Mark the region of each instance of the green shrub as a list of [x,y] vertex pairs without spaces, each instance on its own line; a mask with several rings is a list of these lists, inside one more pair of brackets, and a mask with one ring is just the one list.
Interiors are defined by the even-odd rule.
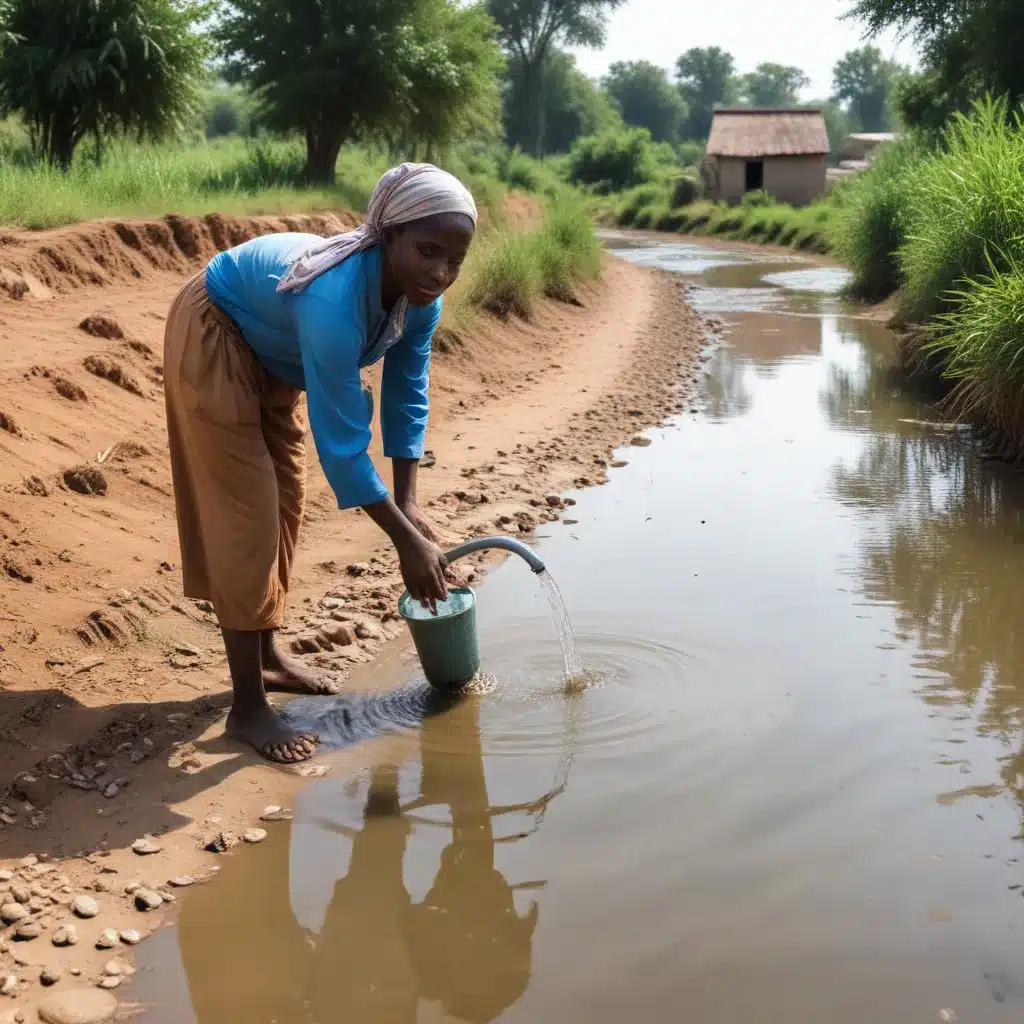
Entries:
[[470,304],[502,318],[513,316],[530,319],[542,294],[570,303],[575,301],[575,287],[583,281],[597,276],[600,270],[601,248],[585,206],[579,197],[563,193],[550,203],[543,224],[538,230],[527,232],[497,232],[484,243],[472,261],[466,293]]
[[687,140],[678,144],[676,151],[678,160],[683,167],[696,168],[700,165],[704,158],[705,150],[705,143],[695,140]]
[[655,146],[648,130],[641,128],[618,128],[576,140],[570,153],[568,175],[573,184],[591,187],[600,194],[623,191],[652,180],[667,167],[665,146]]
[[701,195],[701,183],[695,174],[685,172],[673,181],[671,207],[676,208],[688,206],[697,201]]
[[853,179],[834,195],[836,210],[833,226],[834,249],[853,273],[849,291],[857,297],[873,301],[884,299],[900,288],[904,280],[899,253],[907,234],[910,197],[922,156],[918,144],[906,139],[883,150],[872,168]]
[[740,204],[744,209],[749,209],[774,206],[777,202],[768,192],[763,189],[758,189],[746,192],[743,197]]
[[636,217],[642,208],[661,202],[665,200],[665,189],[660,184],[645,184],[634,187],[622,194],[616,216],[617,223],[622,226],[628,226],[636,223]]

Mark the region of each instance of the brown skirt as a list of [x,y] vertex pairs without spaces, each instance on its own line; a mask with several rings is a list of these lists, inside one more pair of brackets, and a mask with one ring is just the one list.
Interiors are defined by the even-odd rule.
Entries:
[[172,303],[165,329],[164,376],[169,444],[185,597],[211,600],[222,628],[251,632],[281,626],[290,573],[304,506],[306,469],[304,417],[300,409],[301,392],[262,369],[254,352],[244,341],[236,324],[210,301],[202,273],[185,284]]

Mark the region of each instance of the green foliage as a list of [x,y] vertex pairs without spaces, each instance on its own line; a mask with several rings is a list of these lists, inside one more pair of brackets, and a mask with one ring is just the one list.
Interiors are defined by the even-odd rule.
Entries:
[[705,141],[709,135],[714,105],[733,103],[736,97],[735,60],[732,56],[718,47],[692,48],[677,59],[676,76],[682,98],[689,112],[683,128],[683,137]]
[[671,205],[672,209],[691,205],[699,199],[701,194],[701,183],[697,175],[691,172],[685,172],[675,179],[672,190]]
[[955,111],[968,112],[971,102],[988,94],[1006,98],[1013,107],[1024,99],[1024,27],[1019,0],[857,0],[847,16],[862,21],[871,35],[890,28],[908,34],[921,51],[924,74],[910,91],[902,94],[902,113],[908,124],[936,127]]
[[676,150],[679,162],[684,167],[696,168],[702,163],[705,153],[705,141],[691,139],[679,143]]
[[850,290],[855,296],[872,301],[884,299],[898,289],[904,281],[898,254],[908,232],[909,196],[921,157],[920,149],[913,140],[904,140],[882,150],[870,171],[860,174],[848,182],[842,192],[833,229],[836,252],[850,268],[853,276]]
[[167,137],[194,120],[198,109],[198,93],[209,48],[206,38],[197,33],[197,24],[208,12],[207,5],[184,0],[2,0],[0,16],[0,116],[20,115],[30,130],[37,152],[56,168],[70,168],[78,145],[86,136],[94,138],[98,160],[103,139],[118,131],[156,139]]
[[646,128],[656,142],[673,142],[678,141],[686,110],[678,90],[671,85],[665,70],[650,62],[644,60],[613,63],[602,83],[604,90],[610,97],[626,124]]
[[212,139],[232,135],[253,136],[256,132],[257,124],[256,107],[249,92],[238,84],[232,85],[222,81],[218,81],[203,89],[201,94],[203,133],[207,139]]
[[1004,269],[1008,259],[1024,252],[1024,126],[1019,115],[1008,117],[1004,103],[987,101],[976,105],[970,117],[956,114],[944,133],[943,146],[920,162],[913,170],[912,185],[903,199],[908,208],[908,228],[899,256],[905,279],[901,307],[909,319],[920,321],[948,308],[947,293],[966,279],[982,278],[991,268]]
[[497,121],[497,90],[494,74],[499,64],[491,23],[478,5],[460,6],[456,0],[381,0],[371,5],[359,0],[230,0],[215,29],[230,69],[259,95],[269,125],[283,131],[301,130],[307,142],[307,179],[332,184],[337,156],[345,141],[383,137],[396,146],[423,144],[430,149],[446,146],[456,137],[489,128]]
[[597,276],[600,271],[601,249],[586,208],[578,197],[564,193],[550,203],[542,228],[532,232],[500,232],[484,242],[474,255],[466,291],[470,304],[500,317],[516,316],[527,319],[532,316],[541,297],[545,295],[564,301],[575,302],[575,288],[582,282]]
[[833,72],[833,92],[859,130],[865,132],[883,132],[891,130],[890,109],[890,96],[903,69],[895,63],[884,59],[881,50],[874,46],[868,45],[848,52],[836,63]]
[[[575,59],[571,54],[555,50],[549,54],[543,69],[542,120],[543,131],[541,151],[545,154],[567,152],[574,141],[581,136],[598,133],[622,123],[619,115],[613,110],[607,95],[576,67]],[[506,142],[511,148],[528,149],[531,117],[526,100],[527,84],[521,59],[513,54],[508,60],[503,89],[503,118]]]
[[797,105],[800,91],[810,85],[810,80],[801,68],[770,62],[764,62],[757,65],[754,71],[742,76],[739,85],[739,89],[745,101],[753,107],[785,107]]
[[599,194],[622,191],[664,175],[674,166],[675,158],[671,148],[654,144],[648,131],[642,128],[627,128],[578,139],[570,152],[569,180],[574,184],[592,187]]
[[550,57],[558,46],[599,47],[604,43],[607,13],[623,4],[626,0],[487,0],[487,8],[498,24],[501,40],[510,56],[518,59],[525,124],[524,148],[534,156],[542,156],[545,133],[545,87],[544,76]]
[[555,194],[564,186],[559,176],[549,164],[531,157],[516,149],[503,151],[497,163],[496,170],[501,180],[511,188],[533,193],[539,193],[551,196]]

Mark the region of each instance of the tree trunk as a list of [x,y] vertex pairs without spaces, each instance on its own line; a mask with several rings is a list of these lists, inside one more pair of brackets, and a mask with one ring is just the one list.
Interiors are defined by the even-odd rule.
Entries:
[[322,122],[316,125],[307,125],[306,132],[307,157],[306,164],[306,183],[327,186],[333,186],[335,182],[335,166],[344,138],[343,130],[334,126],[324,126]]
[[75,149],[81,138],[76,117],[62,117],[58,115],[52,118],[48,126],[47,137],[45,141],[46,157],[49,163],[63,171],[69,171],[73,158]]
[[526,120],[526,140],[529,154],[538,158],[543,157],[545,117],[544,104],[543,73],[544,58],[540,57],[523,63],[523,80]]

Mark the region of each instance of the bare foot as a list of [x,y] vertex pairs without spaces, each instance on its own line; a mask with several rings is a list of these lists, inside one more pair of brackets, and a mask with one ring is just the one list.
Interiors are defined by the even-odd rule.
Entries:
[[339,684],[308,669],[302,662],[283,653],[274,640],[273,632],[264,633],[261,649],[262,659],[262,679],[266,689],[280,689],[318,695],[332,695],[340,692],[341,688]]
[[296,763],[308,760],[314,756],[319,740],[319,736],[294,730],[287,726],[276,711],[268,705],[240,715],[233,707],[227,718],[224,732],[231,738],[249,744],[267,759],[279,763]]

